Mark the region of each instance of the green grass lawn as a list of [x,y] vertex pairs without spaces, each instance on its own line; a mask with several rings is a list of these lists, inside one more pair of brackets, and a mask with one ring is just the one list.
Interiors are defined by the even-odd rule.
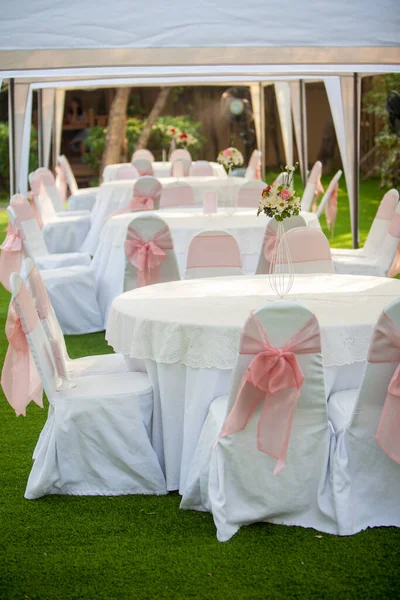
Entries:
[[[180,497],[175,493],[162,497],[48,497],[28,502],[23,496],[30,468],[33,450],[47,413],[31,403],[26,418],[17,417],[1,395],[0,409],[0,599],[33,600],[115,600],[156,598],[177,599],[197,598],[214,600],[237,599],[337,598],[388,599],[400,598],[400,529],[384,528],[368,530],[351,537],[334,537],[309,529],[262,524],[244,527],[228,543],[218,543],[211,515],[179,510]],[[375,179],[362,184],[360,218],[361,240],[365,238],[382,194]],[[103,333],[66,338],[71,357],[109,352]],[[341,188],[339,196],[339,213],[335,236],[331,241],[333,246],[351,246],[346,190]],[[3,333],[9,295],[0,289],[0,360],[4,359],[7,344]],[[0,211],[0,231],[5,231],[6,215]]]

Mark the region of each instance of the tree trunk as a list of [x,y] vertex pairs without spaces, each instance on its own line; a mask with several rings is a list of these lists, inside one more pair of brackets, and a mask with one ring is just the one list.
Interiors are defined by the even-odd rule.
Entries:
[[102,174],[106,166],[110,164],[120,163],[124,143],[128,101],[131,90],[129,87],[119,87],[116,91],[109,113],[105,146],[102,158],[100,174]]
[[172,88],[170,87],[162,87],[160,91],[153,107],[146,121],[143,129],[135,148],[137,150],[146,148],[149,139],[151,134],[152,128],[155,122],[161,113],[164,107],[169,95]]

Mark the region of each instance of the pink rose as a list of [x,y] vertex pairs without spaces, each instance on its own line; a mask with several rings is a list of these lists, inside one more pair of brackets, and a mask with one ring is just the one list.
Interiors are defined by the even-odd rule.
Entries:
[[290,199],[292,194],[291,191],[286,188],[285,188],[281,190],[280,195],[281,199],[286,201]]
[[228,157],[232,157],[233,155],[232,151],[230,149],[226,149],[224,152],[224,155]]

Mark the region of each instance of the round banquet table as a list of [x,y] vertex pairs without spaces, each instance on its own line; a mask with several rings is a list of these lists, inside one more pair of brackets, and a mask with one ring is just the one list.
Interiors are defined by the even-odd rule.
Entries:
[[[91,212],[91,223],[90,230],[81,248],[81,251],[94,255],[96,249],[99,242],[99,237],[104,224],[107,218],[111,213],[120,209],[128,204],[133,195],[133,189],[134,185],[137,180],[120,180],[107,183],[103,183],[100,187],[96,197],[96,202]],[[180,181],[184,181],[190,185],[194,192],[197,207],[202,207],[203,203],[203,196],[205,191],[217,191],[218,205],[222,207],[231,205],[235,203],[239,189],[247,180],[243,178],[223,178],[211,177],[189,177],[181,178]],[[179,180],[171,177],[160,180],[163,188]]]
[[[248,273],[254,273],[256,269],[265,231],[269,218],[264,215],[257,217],[255,209],[238,208],[232,215],[222,209],[216,213],[206,216],[200,208],[158,210],[154,213],[165,221],[169,226],[172,236],[181,276],[183,276],[185,270],[187,253],[190,242],[194,235],[205,229],[221,229],[229,231],[237,240],[241,253],[244,271]],[[107,220],[100,235],[100,242],[95,253],[92,264],[95,272],[97,297],[103,319],[105,323],[113,299],[123,292],[123,288],[125,264],[124,243],[128,227],[136,215],[143,213],[129,213],[112,217]],[[314,213],[301,213],[309,226],[319,228],[319,221]]]
[[[153,172],[155,177],[160,178],[169,177],[171,171],[172,163],[168,161],[164,162],[158,161],[152,162]],[[118,168],[122,166],[131,166],[131,163],[122,163],[118,164],[114,164],[106,166],[103,173],[103,182],[108,182],[116,180],[116,176]],[[227,176],[226,172],[223,166],[216,162],[210,162],[213,171],[213,175],[217,177],[226,178]]]
[[[111,306],[105,338],[114,350],[134,359],[138,367],[142,358],[154,389],[154,401],[152,443],[165,473],[168,490],[179,489],[183,492],[194,451],[211,402],[217,397],[229,393],[232,372],[238,349],[241,330],[251,310],[260,308],[268,301],[275,301],[268,276],[244,276],[180,281],[154,285],[127,292],[116,298]],[[400,296],[400,280],[348,275],[311,275],[296,275],[292,292],[286,297],[303,303],[315,313],[320,325],[327,398],[334,391],[359,386],[374,326],[381,311]]]

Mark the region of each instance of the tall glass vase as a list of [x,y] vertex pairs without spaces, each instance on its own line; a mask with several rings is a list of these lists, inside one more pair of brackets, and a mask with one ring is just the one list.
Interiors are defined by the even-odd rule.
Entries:
[[271,287],[280,299],[284,298],[290,291],[294,282],[294,275],[290,252],[285,235],[285,231],[283,222],[278,222],[276,233],[276,237],[269,268]]
[[236,204],[235,199],[233,179],[232,169],[232,165],[229,165],[228,169],[227,178],[227,201],[226,203],[227,207],[227,211],[229,214],[233,214],[235,210]]

